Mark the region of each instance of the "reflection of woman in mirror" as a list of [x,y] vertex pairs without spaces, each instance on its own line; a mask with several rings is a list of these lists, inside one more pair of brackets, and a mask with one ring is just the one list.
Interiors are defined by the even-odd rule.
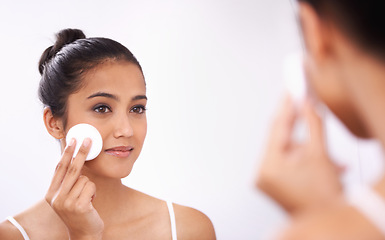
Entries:
[[[45,198],[29,209],[0,224],[0,239],[72,239],[176,239],[176,234],[179,239],[215,239],[215,233],[210,220],[202,213],[197,210],[157,199],[123,185],[120,179],[129,175],[135,162],[141,151],[147,130],[146,113],[146,85],[140,64],[129,50],[116,41],[104,38],[86,38],[81,30],[67,29],[58,33],[56,42],[44,52],[40,60],[39,69],[42,77],[40,82],[39,95],[44,105],[44,123],[49,133],[55,138],[60,140],[62,155]],[[69,129],[79,123],[89,123],[98,129],[103,139],[103,147],[100,155],[92,161],[84,161],[92,143],[88,138],[82,142],[71,141],[66,142],[65,138]],[[81,144],[80,150],[76,157],[71,158],[76,144]]]
[[[258,186],[280,204],[293,218],[292,224],[283,235],[281,239],[331,239],[346,240],[363,239],[368,240],[385,239],[385,174],[371,186],[360,186],[345,197],[339,179],[339,170],[330,160],[326,150],[322,122],[316,113],[313,101],[306,101],[301,113],[306,120],[310,131],[310,139],[301,144],[294,143],[290,138],[296,117],[296,112],[291,99],[286,97],[274,122],[266,154],[260,170]],[[299,14],[306,51],[304,65],[310,89],[342,122],[356,136],[364,138],[377,138],[385,147],[385,34],[384,1],[299,0]]]

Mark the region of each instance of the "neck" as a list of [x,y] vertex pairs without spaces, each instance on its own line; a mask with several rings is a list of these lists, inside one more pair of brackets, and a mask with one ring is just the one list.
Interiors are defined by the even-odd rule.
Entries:
[[[371,138],[377,139],[381,144],[383,149],[385,149],[385,96],[384,92],[385,88],[385,63],[367,54],[362,52],[357,48],[351,47],[349,41],[345,41],[345,44],[341,45],[339,49],[341,49],[343,54],[339,54],[345,58],[343,60],[344,64],[340,66],[343,71],[346,89],[350,96],[349,100],[356,111],[357,116],[362,123],[366,128]],[[376,190],[385,197],[385,174],[383,174],[375,185]]]
[[128,206],[134,205],[132,203],[128,203],[127,200],[133,199],[126,194],[134,195],[132,191],[128,188],[122,184],[121,179],[108,178],[99,176],[92,173],[83,168],[83,174],[89,178],[96,186],[96,193],[92,203],[95,208],[98,212],[102,219],[111,219],[120,220],[115,217],[120,216],[119,212],[121,211],[123,205]]
[[351,94],[351,101],[357,111],[358,116],[364,124],[372,137],[378,139],[382,144],[385,149],[385,96],[384,92],[385,88],[385,65],[369,56],[361,56],[350,57],[348,61],[343,68],[345,77],[347,83],[348,89]]

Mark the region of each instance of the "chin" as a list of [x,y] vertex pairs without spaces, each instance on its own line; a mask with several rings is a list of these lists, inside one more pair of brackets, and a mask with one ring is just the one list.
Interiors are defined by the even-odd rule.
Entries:
[[131,174],[133,168],[133,164],[130,164],[130,166],[118,166],[108,170],[108,175],[113,178],[124,178]]
[[359,138],[366,139],[374,138],[372,134],[366,126],[365,122],[362,119],[352,103],[348,100],[346,96],[344,97],[340,96],[336,97],[335,95],[331,94],[321,94],[321,96],[318,95],[319,99],[341,122],[353,135]]
[[371,139],[373,138],[372,134],[368,133],[370,132],[365,129],[366,128],[361,128],[357,126],[355,126],[349,127],[349,126],[345,124],[351,133],[357,137],[363,139]]
[[125,172],[119,175],[121,176],[119,176],[121,179],[126,177],[130,175],[132,171],[132,169],[130,169],[130,170]]
[[95,175],[103,176],[109,178],[117,179],[121,179],[127,177],[132,171],[135,161],[128,161],[124,162],[120,161],[112,161],[108,159],[98,157],[97,159],[87,162],[86,163],[87,168],[87,172],[91,173]]
[[347,113],[346,111],[342,113],[338,113],[337,111],[332,111],[343,124],[352,134],[359,138],[364,139],[369,139],[373,138],[373,136],[370,132],[365,126],[365,125],[356,115]]

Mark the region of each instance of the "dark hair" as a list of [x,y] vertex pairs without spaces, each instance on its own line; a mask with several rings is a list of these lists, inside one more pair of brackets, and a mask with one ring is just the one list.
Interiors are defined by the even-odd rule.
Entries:
[[53,116],[58,117],[64,117],[64,125],[66,125],[66,103],[69,95],[80,89],[82,85],[82,78],[87,71],[109,60],[118,61],[126,61],[135,65],[142,71],[140,64],[132,53],[125,47],[121,44],[113,40],[106,38],[86,38],[85,34],[80,30],[76,29],[64,29],[56,34],[56,41],[53,46],[48,47],[43,53],[39,62],[39,70],[41,77],[38,94],[40,99],[43,104],[51,109]]
[[338,28],[341,30],[357,44],[358,44],[365,49],[385,61],[385,13],[384,15],[385,4],[385,0],[297,0],[301,2],[306,2],[310,4],[322,18],[327,18],[333,20]]

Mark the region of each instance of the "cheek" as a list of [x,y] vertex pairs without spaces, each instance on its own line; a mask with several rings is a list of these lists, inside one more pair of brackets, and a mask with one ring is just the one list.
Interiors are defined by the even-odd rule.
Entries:
[[146,137],[147,131],[147,122],[145,116],[144,118],[139,120],[135,125],[134,130],[135,137],[140,145],[143,145],[143,143]]
[[305,72],[309,89],[310,96],[315,98],[326,104],[329,108],[333,108],[333,105],[340,105],[344,100],[346,92],[343,87],[337,73],[331,71],[330,68],[319,68],[313,64],[309,61],[305,61]]
[[144,122],[141,128],[140,136],[142,140],[143,143],[145,139],[147,134],[147,121],[144,121]]
[[320,77],[322,80],[322,75],[321,77],[319,73],[317,73],[316,68],[311,62],[311,60],[307,59],[305,59],[304,65],[304,69],[308,87],[308,92],[309,90],[310,97],[314,97],[322,101],[322,94],[323,90],[321,89],[323,88],[321,82]]
[[67,109],[66,129],[67,131],[72,127],[76,125],[82,123],[86,123],[95,126],[99,130],[97,126],[91,121],[88,120],[90,120],[88,116],[85,114],[84,110],[80,109],[76,107],[72,107]]
[[310,93],[327,106],[352,133],[359,137],[366,138],[370,137],[369,131],[365,127],[354,108],[354,106],[349,100],[351,97],[347,88],[343,83],[343,78],[337,70],[332,71],[333,68],[318,70],[306,64],[305,70],[308,81]]

